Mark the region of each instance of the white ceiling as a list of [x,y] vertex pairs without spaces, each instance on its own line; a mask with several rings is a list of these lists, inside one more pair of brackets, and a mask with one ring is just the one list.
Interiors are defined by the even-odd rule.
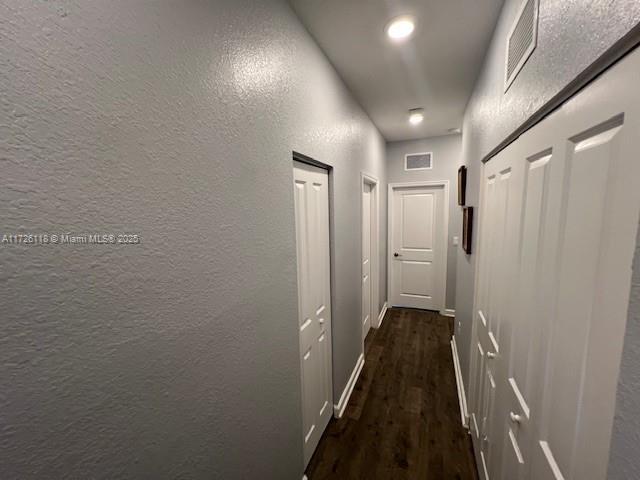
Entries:
[[[461,127],[464,110],[483,61],[503,0],[290,0],[291,5],[365,110],[388,141],[406,140],[447,134],[448,129]],[[385,27],[391,18],[403,14],[412,14],[416,19],[416,29],[412,37],[403,43],[392,43],[386,35]],[[420,107],[425,108],[425,120],[419,127],[408,124],[408,109]]]

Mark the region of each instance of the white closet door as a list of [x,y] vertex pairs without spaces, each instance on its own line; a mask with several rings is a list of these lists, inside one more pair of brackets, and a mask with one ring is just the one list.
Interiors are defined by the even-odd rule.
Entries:
[[551,135],[555,138],[554,155],[563,166],[562,192],[552,209],[558,213],[550,218],[548,244],[557,245],[545,263],[551,275],[543,317],[547,322],[544,338],[546,365],[546,374],[541,385],[543,396],[533,452],[532,478],[593,480],[606,478],[618,374],[627,316],[631,276],[631,268],[640,211],[640,164],[637,151],[640,132],[640,51],[635,51],[562,108],[554,118],[553,130],[549,129],[530,135]]
[[299,309],[299,330],[302,382],[304,453],[305,466],[309,461],[331,416],[332,408],[332,371],[330,278],[328,173],[324,170],[310,166],[296,163],[294,169],[294,183]]
[[[640,52],[633,53],[483,166],[478,268],[475,307],[471,392],[472,432],[478,464],[483,478],[552,480],[569,479],[602,480],[606,477],[618,373],[624,335],[631,277],[631,268],[640,209],[640,164],[637,160],[640,118],[640,81]],[[499,189],[505,174],[510,186]]]
[[510,315],[513,320],[510,342],[510,356],[508,360],[506,390],[507,413],[497,421],[502,422],[506,419],[504,443],[507,478],[515,479],[524,478],[530,454],[526,449],[530,443],[533,434],[530,423],[533,400],[536,393],[535,389],[539,383],[539,371],[535,370],[540,354],[540,336],[542,332],[540,325],[536,302],[541,280],[540,256],[542,252],[542,227],[548,205],[546,201],[548,192],[552,155],[550,150],[540,149],[540,151],[525,158],[519,148],[513,154],[525,167],[523,192],[522,225],[519,257],[518,288],[515,293],[516,302],[511,306]]
[[362,312],[363,338],[365,338],[371,327],[372,305],[371,255],[372,239],[372,193],[370,184],[364,183],[362,195],[362,291]]
[[481,288],[476,305],[476,339],[473,353],[478,366],[477,377],[473,385],[475,410],[472,415],[472,436],[478,457],[478,465],[484,478],[493,478],[501,463],[503,437],[504,433],[499,422],[506,409],[504,395],[499,387],[504,375],[504,358],[508,353],[511,318],[508,311],[516,283],[516,269],[519,240],[518,236],[521,208],[519,194],[521,190],[522,167],[511,162],[511,147],[503,152],[483,168],[484,212],[480,243],[482,280],[479,284]]

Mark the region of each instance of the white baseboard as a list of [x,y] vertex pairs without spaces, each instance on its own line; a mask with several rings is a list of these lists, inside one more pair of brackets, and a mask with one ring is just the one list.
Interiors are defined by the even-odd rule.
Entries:
[[461,418],[462,425],[468,429],[469,424],[469,417],[466,398],[466,395],[460,367],[460,363],[455,336],[453,336],[451,342],[451,346],[453,358],[456,381],[459,401]]
[[440,313],[441,315],[449,317],[455,317],[455,310],[453,309],[444,309],[440,311]]
[[334,417],[339,419],[343,415],[347,405],[350,397],[356,384],[364,364],[364,353],[362,353],[358,359],[354,369],[348,382],[341,396],[338,404],[334,406]]
[[385,301],[378,318],[375,328],[380,328],[381,325],[385,315],[388,309],[388,303],[389,302]]

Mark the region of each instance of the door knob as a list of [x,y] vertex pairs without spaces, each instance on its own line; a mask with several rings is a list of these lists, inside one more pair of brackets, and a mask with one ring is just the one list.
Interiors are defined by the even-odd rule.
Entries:
[[396,252],[395,254],[394,252],[394,257],[398,257],[401,255]]
[[489,359],[493,359],[497,357],[496,353],[492,352],[488,351],[490,352],[487,352],[487,356]]
[[522,420],[522,418],[520,415],[513,413],[515,412],[510,412],[510,414],[509,414],[511,422],[515,423],[520,424]]

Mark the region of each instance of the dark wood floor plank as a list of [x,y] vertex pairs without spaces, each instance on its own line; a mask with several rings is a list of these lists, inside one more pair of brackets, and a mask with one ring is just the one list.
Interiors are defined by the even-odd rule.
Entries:
[[342,419],[332,419],[306,471],[309,480],[442,479],[477,480],[470,437],[460,424],[459,410],[451,352],[449,343],[453,329],[452,319],[427,311],[389,308],[380,330],[371,330],[365,341],[365,364]]

